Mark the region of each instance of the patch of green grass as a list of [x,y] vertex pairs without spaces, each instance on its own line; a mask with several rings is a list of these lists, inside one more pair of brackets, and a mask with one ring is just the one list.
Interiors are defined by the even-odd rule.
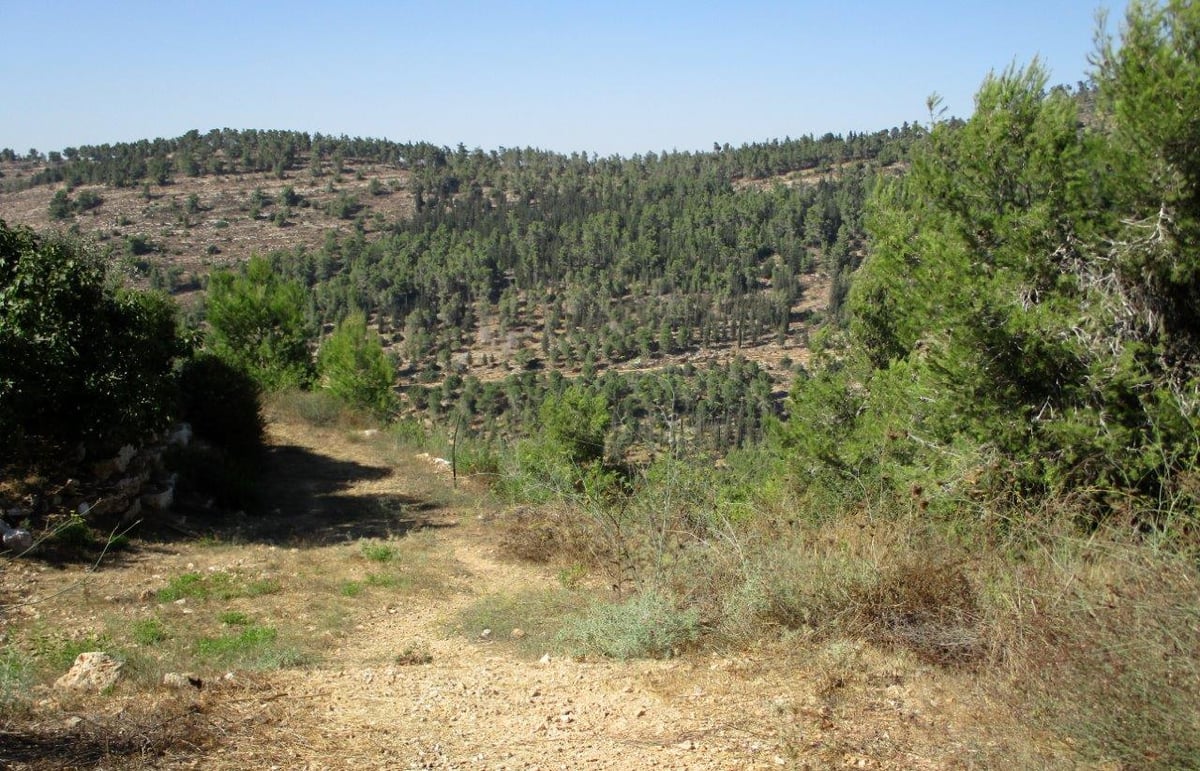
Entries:
[[576,563],[568,567],[561,569],[558,574],[558,578],[559,582],[565,589],[572,590],[578,589],[581,583],[588,574],[588,567],[580,563]]
[[391,544],[372,541],[362,541],[361,548],[364,557],[369,560],[381,563],[385,563],[393,561],[398,556],[398,550]]
[[188,598],[209,598],[211,590],[210,584],[206,582],[200,573],[187,573],[170,579],[167,586],[156,593],[156,599],[160,602],[173,602],[179,599]]
[[27,654],[11,646],[0,650],[0,707],[9,710],[23,703],[28,697],[29,689],[33,682],[33,663]]
[[228,596],[221,599],[232,599],[236,597],[241,597],[252,598],[279,593],[282,587],[279,581],[274,579],[261,579],[248,582],[241,588],[241,593]]
[[[577,593],[556,588],[544,590],[534,590],[511,594],[496,594],[483,597],[461,611],[451,624],[451,629],[470,639],[480,640],[484,630],[492,630],[487,638],[489,643],[511,645],[523,656],[536,658],[550,650],[562,647],[555,641],[558,631],[582,610],[585,600]],[[513,629],[524,633],[513,638]]]
[[679,649],[695,641],[699,635],[699,616],[695,609],[678,609],[670,598],[658,592],[645,591],[621,603],[604,603],[595,605],[583,616],[570,620],[559,633],[558,640],[575,654],[597,654],[622,660],[635,658],[668,657],[677,653]]
[[286,417],[298,419],[313,427],[356,426],[365,422],[365,418],[339,398],[324,390],[306,391],[293,390],[277,392],[267,399],[267,407],[270,412]]
[[48,673],[63,673],[72,666],[79,654],[91,651],[104,651],[115,657],[123,659],[123,653],[114,649],[113,640],[105,635],[89,635],[78,638],[66,638],[54,635],[42,635],[33,640],[34,656],[40,669],[44,670]]
[[339,588],[339,595],[346,597],[356,597],[362,594],[364,587],[362,582],[350,580],[343,582]]
[[172,602],[184,598],[207,599],[214,598],[224,600],[239,598],[252,598],[277,593],[282,589],[280,583],[274,579],[260,579],[245,581],[235,574],[223,572],[215,572],[207,574],[192,572],[171,578],[166,587],[158,592],[156,597],[159,602]]
[[252,619],[247,614],[237,611],[224,611],[218,615],[218,620],[223,624],[229,626],[247,626],[252,623]]
[[365,579],[366,586],[394,589],[401,589],[410,587],[413,583],[410,578],[390,573],[369,573]]
[[169,635],[163,623],[157,618],[149,618],[136,621],[131,625],[130,632],[134,641],[141,645],[153,645],[167,640]]
[[231,613],[221,615],[229,619],[228,626],[241,627],[224,635],[200,637],[193,643],[196,657],[216,666],[263,670],[299,666],[311,660],[311,656],[295,647],[280,644],[278,630],[273,626],[249,623],[249,618],[243,614]]
[[275,627],[255,625],[247,625],[237,633],[224,635],[216,637],[201,637],[196,642],[196,651],[200,656],[209,657],[224,657],[234,654],[239,654],[274,643],[278,635]]

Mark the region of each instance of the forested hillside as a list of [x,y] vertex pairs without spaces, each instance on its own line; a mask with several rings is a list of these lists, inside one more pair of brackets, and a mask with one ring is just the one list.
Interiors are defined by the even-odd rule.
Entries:
[[[798,748],[840,719],[846,689],[876,687],[865,722],[907,677],[935,679],[943,707],[963,692],[1012,718],[1017,740],[976,724],[948,763],[988,767],[1200,768],[1200,41],[1200,5],[1134,1],[1115,36],[1100,28],[1089,85],[1055,88],[1040,61],[986,75],[968,120],[944,119],[931,95],[926,126],[620,158],[511,149],[488,151],[280,132],[216,131],[151,142],[0,155],[0,214],[15,223],[55,224],[49,235],[0,222],[0,424],[1,502],[33,520],[82,522],[88,512],[64,503],[77,480],[42,495],[71,458],[102,457],[183,417],[202,441],[167,458],[193,517],[238,539],[261,513],[262,403],[312,446],[328,440],[448,470],[452,486],[469,474],[505,512],[471,519],[502,557],[551,566],[577,609],[546,622],[561,650],[595,658],[674,657],[698,651],[784,650],[826,672],[809,701],[772,707]],[[333,491],[356,469],[365,495],[393,471],[317,458]],[[512,610],[555,617],[547,596],[493,600],[511,609],[494,615],[521,640]],[[411,518],[424,501],[378,496],[371,504]],[[884,655],[900,674],[860,674],[867,653]],[[126,285],[174,290],[185,302],[176,327],[172,302]],[[897,767],[911,756],[874,731]],[[491,622],[480,622],[479,645],[493,642]]]
[[[863,204],[881,175],[894,174],[922,130],[909,126],[873,134],[800,138],[699,153],[656,153],[625,159],[508,148],[489,152],[287,132],[223,131],[113,146],[85,146],[48,154],[3,152],[9,197],[56,191],[46,207],[53,222],[98,237],[132,274],[149,276],[156,287],[187,291],[207,281],[206,273],[258,252],[267,255],[275,271],[307,289],[307,330],[312,339],[356,310],[365,312],[400,366],[401,408],[459,419],[488,436],[523,432],[547,393],[562,391],[563,376],[598,383],[618,416],[609,452],[618,459],[636,443],[652,447],[681,440],[719,451],[762,436],[763,417],[776,412],[815,322],[838,314],[863,247]],[[284,251],[272,231],[289,229],[303,222],[306,239]],[[141,205],[110,216],[108,201],[140,189]],[[231,220],[237,228],[251,222],[265,236],[229,238]],[[164,198],[179,212],[163,221]],[[188,194],[192,180],[209,180]]]

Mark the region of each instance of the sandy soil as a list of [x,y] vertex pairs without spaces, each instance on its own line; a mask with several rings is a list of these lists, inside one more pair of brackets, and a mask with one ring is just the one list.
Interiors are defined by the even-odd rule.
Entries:
[[[521,563],[501,553],[495,521],[498,512],[469,480],[452,491],[450,479],[425,458],[402,454],[357,432],[274,423],[270,430],[274,449],[267,467],[268,491],[290,515],[291,531],[245,529],[240,539],[217,546],[189,540],[138,543],[134,553],[89,574],[84,566],[55,569],[31,562],[6,565],[5,590],[35,601],[10,611],[6,623],[81,629],[124,615],[188,613],[187,605],[156,604],[152,591],[177,572],[233,569],[280,577],[286,591],[252,606],[276,623],[316,637],[321,655],[304,667],[206,674],[204,688],[180,692],[155,684],[123,683],[105,696],[75,697],[40,689],[25,723],[76,748],[125,736],[133,749],[86,767],[345,769],[588,769],[959,768],[995,766],[1008,751],[988,729],[1005,723],[966,673],[928,667],[899,654],[856,643],[770,642],[744,651],[693,651],[667,661],[576,660],[514,638],[512,629],[477,629],[455,624],[463,609],[488,597],[554,589],[559,582],[555,568]],[[419,539],[422,570],[437,591],[373,591],[346,603],[344,623],[321,631],[314,585],[321,573],[339,575],[360,560],[359,538],[390,534],[394,542]],[[11,768],[80,767],[67,750],[38,756],[9,733]],[[175,726],[183,738],[162,738]]]

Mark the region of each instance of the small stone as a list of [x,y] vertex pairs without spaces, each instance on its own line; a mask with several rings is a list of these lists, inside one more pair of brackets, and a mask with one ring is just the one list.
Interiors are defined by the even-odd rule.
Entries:
[[511,631],[510,635],[512,639],[522,639],[526,637],[526,633],[523,629],[519,628],[515,628]]
[[546,652],[539,660],[539,664],[549,664],[552,660],[550,655]]
[[480,634],[480,638],[485,639],[490,639],[492,632],[491,628],[485,628]]
[[163,685],[169,687],[179,689],[195,688],[199,689],[203,687],[203,683],[202,679],[190,673],[178,673],[173,672],[164,674],[163,679]]

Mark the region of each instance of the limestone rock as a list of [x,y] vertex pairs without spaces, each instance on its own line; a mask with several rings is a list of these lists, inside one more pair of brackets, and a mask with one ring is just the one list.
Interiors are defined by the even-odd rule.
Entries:
[[182,673],[170,672],[163,675],[163,685],[171,688],[180,689],[194,688],[199,689],[203,687],[203,683],[202,679],[190,673]]
[[80,653],[70,670],[55,682],[55,688],[68,689],[102,691],[110,687],[118,680],[123,663],[105,653],[98,651]]

